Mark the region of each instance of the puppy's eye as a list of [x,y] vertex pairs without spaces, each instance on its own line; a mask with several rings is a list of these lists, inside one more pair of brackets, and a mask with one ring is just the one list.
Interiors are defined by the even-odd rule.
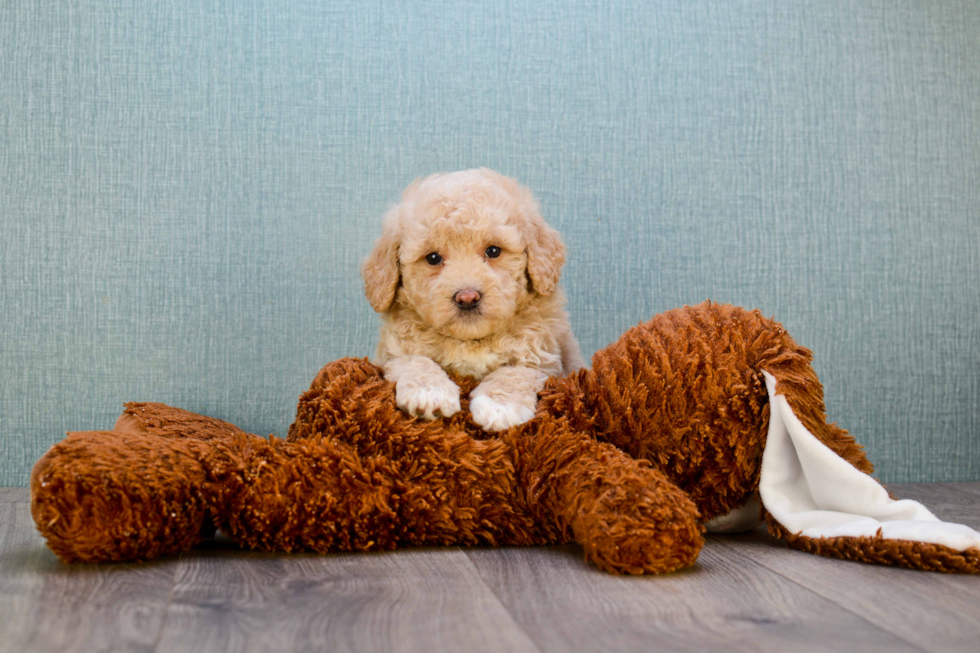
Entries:
[[486,256],[489,258],[494,258],[498,257],[501,253],[501,249],[497,246],[489,246],[486,250]]
[[427,263],[433,266],[438,265],[442,260],[441,255],[435,252],[433,252],[426,255],[425,259]]

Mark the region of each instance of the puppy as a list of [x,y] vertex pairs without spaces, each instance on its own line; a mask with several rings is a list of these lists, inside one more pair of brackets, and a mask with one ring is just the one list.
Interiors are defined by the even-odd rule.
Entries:
[[382,234],[362,268],[367,298],[383,320],[374,363],[384,368],[385,377],[396,384],[396,404],[408,413],[430,419],[460,411],[460,388],[447,377],[446,369],[481,381],[470,394],[472,419],[486,431],[500,431],[533,418],[538,394],[548,376],[567,373],[585,365],[563,308],[566,299],[558,285],[566,250],[558,233],[544,222],[532,193],[514,180],[486,168],[433,175],[412,183],[404,192],[402,200],[385,215]]

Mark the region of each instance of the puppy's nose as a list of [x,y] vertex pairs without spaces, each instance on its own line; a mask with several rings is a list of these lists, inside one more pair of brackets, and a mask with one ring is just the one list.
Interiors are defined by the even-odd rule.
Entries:
[[459,308],[465,310],[471,310],[477,307],[481,297],[480,293],[474,289],[468,288],[457,292],[454,297],[454,301]]

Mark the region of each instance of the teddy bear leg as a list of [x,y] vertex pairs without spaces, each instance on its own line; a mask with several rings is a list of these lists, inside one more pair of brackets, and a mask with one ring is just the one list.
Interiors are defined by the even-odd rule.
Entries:
[[361,450],[331,433],[287,441],[254,438],[249,445],[249,459],[242,468],[229,470],[227,481],[220,483],[221,529],[246,548],[271,551],[352,551],[383,550],[422,545],[490,544],[531,545],[558,541],[541,530],[526,506],[516,480],[510,448],[499,439],[476,440],[464,432],[422,427],[415,429],[403,439],[392,438]]
[[207,473],[187,443],[144,434],[102,431],[72,433],[53,447],[36,463],[31,476],[31,511],[38,530],[45,537],[50,548],[65,562],[94,562],[149,559],[186,550],[214,533],[206,493]]
[[586,434],[569,429],[565,421],[552,426],[540,425],[535,433],[509,435],[517,452],[518,476],[526,490],[530,506],[542,523],[552,523],[583,546],[587,558],[607,572],[636,574],[669,572],[693,565],[703,544],[698,510],[690,497],[660,472],[611,445],[598,442]]

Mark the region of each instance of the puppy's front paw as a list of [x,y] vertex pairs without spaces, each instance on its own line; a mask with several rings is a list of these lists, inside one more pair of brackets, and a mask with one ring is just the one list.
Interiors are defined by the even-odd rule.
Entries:
[[506,403],[495,400],[485,395],[480,395],[472,398],[469,405],[474,422],[487,432],[501,431],[526,422],[533,418],[535,414],[534,408],[518,403]]
[[444,383],[428,385],[417,383],[407,382],[403,379],[398,381],[396,385],[396,402],[399,408],[414,416],[419,416],[430,421],[439,415],[446,417],[451,416],[460,410],[460,392],[458,387],[447,378]]

